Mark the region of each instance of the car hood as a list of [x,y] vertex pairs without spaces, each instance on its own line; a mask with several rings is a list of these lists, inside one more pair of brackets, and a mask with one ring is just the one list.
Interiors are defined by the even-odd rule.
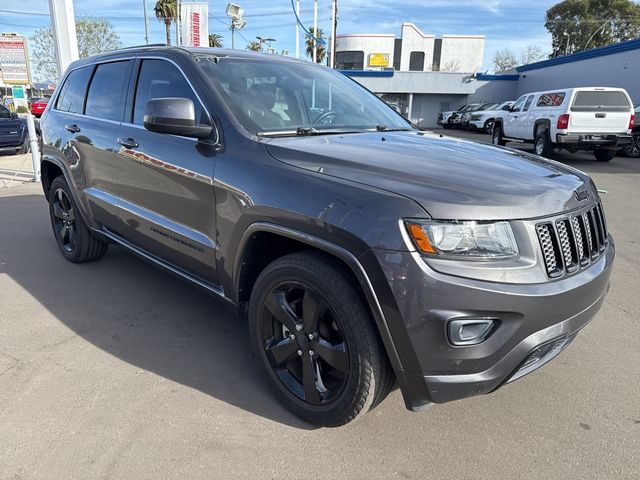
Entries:
[[274,138],[267,141],[266,149],[276,159],[291,165],[322,174],[352,181],[393,192],[412,199],[422,206],[433,219],[480,220],[522,219],[547,216],[574,209],[587,204],[586,200],[578,201],[575,191],[585,189],[591,202],[598,194],[587,175],[575,169],[526,153],[425,132],[368,132],[363,133],[301,137]]

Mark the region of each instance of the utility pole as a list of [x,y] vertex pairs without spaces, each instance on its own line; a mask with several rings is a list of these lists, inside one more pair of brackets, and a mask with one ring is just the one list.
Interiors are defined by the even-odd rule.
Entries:
[[149,42],[148,27],[148,22],[146,6],[146,0],[143,0],[143,12],[144,16],[145,36],[145,42],[148,46]]
[[337,0],[332,0],[332,24],[331,43],[330,64],[330,68],[335,68],[335,55],[336,41],[337,19]]
[[72,0],[49,0],[49,5],[51,17],[52,30],[54,35],[58,72],[61,78],[69,64],[79,58],[76,32],[75,19]]
[[[296,21],[296,58],[300,59],[300,26],[298,21]],[[296,0],[296,12],[297,18],[299,18],[300,12],[300,0]]]
[[181,45],[180,32],[180,22],[181,16],[180,12],[181,8],[181,1],[177,0],[177,11],[176,32],[176,46],[180,46]]
[[314,0],[314,19],[313,21],[314,25],[314,29],[312,42],[313,52],[312,57],[313,63],[317,63],[317,43],[316,38],[318,37],[317,16],[317,0]]

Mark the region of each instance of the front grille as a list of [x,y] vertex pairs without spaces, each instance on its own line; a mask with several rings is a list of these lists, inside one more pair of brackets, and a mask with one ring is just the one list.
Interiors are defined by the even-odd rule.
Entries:
[[546,221],[536,225],[536,231],[542,251],[548,276],[554,278],[575,272],[580,269],[587,266],[604,252],[607,242],[606,223],[602,206],[599,202],[589,210],[552,221]]

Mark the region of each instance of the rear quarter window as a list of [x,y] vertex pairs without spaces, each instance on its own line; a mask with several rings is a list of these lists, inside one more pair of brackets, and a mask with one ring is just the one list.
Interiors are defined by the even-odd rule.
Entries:
[[548,93],[542,94],[539,98],[537,102],[537,107],[554,107],[562,105],[565,97],[565,92],[554,92],[552,93]]
[[631,107],[625,94],[621,91],[580,91],[576,93],[571,109],[573,111],[596,111],[600,110],[615,111],[629,111]]
[[62,86],[60,93],[56,102],[56,109],[64,112],[75,113],[83,113],[83,105],[87,87],[93,68],[93,66],[87,66],[75,70],[70,73]]

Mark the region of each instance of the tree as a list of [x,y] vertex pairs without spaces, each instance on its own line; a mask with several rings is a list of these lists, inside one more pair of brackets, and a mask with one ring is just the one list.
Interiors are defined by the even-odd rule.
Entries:
[[261,50],[261,43],[257,41],[252,41],[247,44],[246,49],[252,51],[256,52],[260,52]]
[[[121,47],[121,42],[111,23],[107,19],[88,17],[81,17],[76,22],[76,32],[79,57],[81,58],[116,49]],[[34,69],[34,80],[44,82],[59,79],[60,74],[57,70],[55,43],[51,27],[43,27],[35,31],[31,39],[31,45],[32,49],[31,62]]]
[[208,41],[209,47],[213,47],[220,48],[223,46],[223,36],[215,33],[211,33],[208,37]]
[[461,70],[462,66],[461,62],[458,60],[452,60],[447,62],[442,66],[440,70],[444,72],[457,72]]
[[536,62],[542,59],[543,55],[541,47],[537,45],[529,44],[525,49],[520,55],[520,64],[525,65]]
[[[310,34],[306,34],[306,55],[313,59],[313,49],[314,37],[321,40],[323,39],[323,33],[322,29],[318,29],[317,35],[313,27],[309,29]],[[326,50],[325,46],[316,40],[316,63],[321,63],[325,60],[326,56]]]
[[178,14],[177,7],[177,0],[157,0],[154,7],[154,12],[157,19],[165,25],[166,41],[167,46],[171,46],[171,24],[177,21]]
[[518,63],[514,54],[509,48],[506,47],[502,49],[497,51],[494,57],[494,68],[496,72],[500,72],[512,69],[516,67]]
[[640,5],[628,0],[565,0],[550,8],[546,13],[545,26],[552,36],[552,57],[574,53],[596,47],[604,46],[640,37]]

